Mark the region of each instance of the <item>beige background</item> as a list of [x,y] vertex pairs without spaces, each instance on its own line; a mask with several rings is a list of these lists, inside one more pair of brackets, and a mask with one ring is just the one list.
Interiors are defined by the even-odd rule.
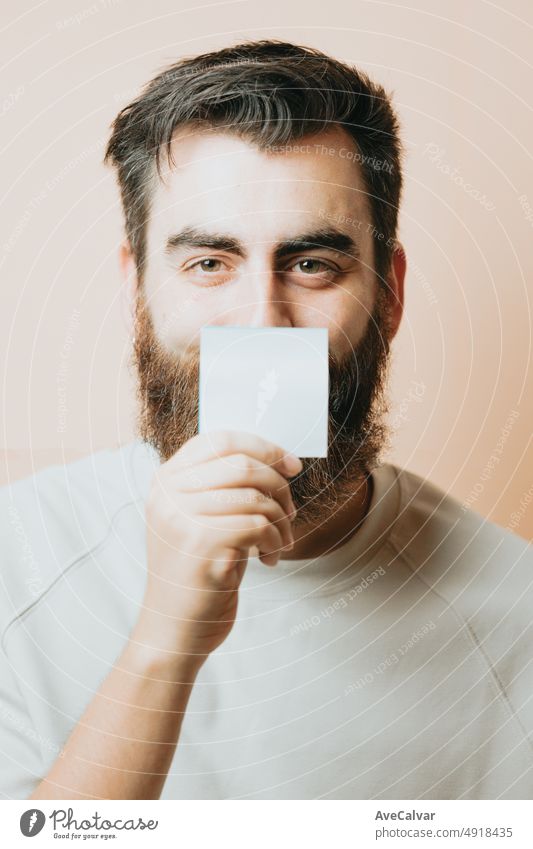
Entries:
[[316,46],[340,58],[357,63],[394,91],[407,149],[405,167],[406,187],[400,234],[408,255],[406,314],[395,344],[391,391],[394,448],[389,459],[427,477],[486,516],[528,538],[533,538],[533,493],[531,336],[533,177],[531,148],[533,71],[530,48],[533,31],[533,6],[528,2],[423,2],[366,2],[333,0],[323,3],[268,1],[207,3],[176,0],[19,3],[3,2],[2,63],[0,116],[2,161],[0,337],[3,404],[0,482],[5,484],[53,462],[61,462],[129,441],[134,435],[133,378],[128,369],[129,346],[119,298],[120,283],[116,250],[123,229],[113,174],[100,163],[112,118],[156,71],[183,55],[206,51],[245,39],[276,37]]

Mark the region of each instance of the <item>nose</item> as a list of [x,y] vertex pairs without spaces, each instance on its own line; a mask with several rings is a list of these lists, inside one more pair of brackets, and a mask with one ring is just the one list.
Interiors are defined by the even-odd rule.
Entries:
[[290,314],[291,304],[286,300],[286,296],[280,276],[273,272],[262,271],[249,278],[250,303],[251,311],[249,326],[256,327],[275,327],[292,326]]

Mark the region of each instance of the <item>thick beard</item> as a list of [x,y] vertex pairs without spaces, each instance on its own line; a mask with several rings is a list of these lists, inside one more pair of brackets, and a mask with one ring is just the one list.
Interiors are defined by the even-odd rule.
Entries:
[[[374,310],[368,321],[365,334],[354,350],[340,362],[329,353],[329,388],[328,453],[327,458],[302,458],[303,470],[290,481],[291,493],[298,512],[294,525],[320,524],[336,512],[377,464],[382,451],[389,446],[389,434],[385,419],[388,409],[385,392],[389,360],[388,314],[386,293],[380,285]],[[139,435],[157,451],[162,462],[169,460],[187,441],[198,433],[199,352],[197,348],[189,349],[178,355],[169,353],[160,343],[155,333],[150,313],[143,296],[137,300],[133,360],[138,376],[137,391],[139,410],[137,423]]]

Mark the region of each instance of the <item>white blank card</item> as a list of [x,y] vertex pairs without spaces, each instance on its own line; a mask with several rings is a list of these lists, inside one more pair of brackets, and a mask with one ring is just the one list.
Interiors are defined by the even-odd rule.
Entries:
[[301,457],[327,457],[329,380],[328,357],[328,328],[314,328],[206,326],[200,329],[199,422],[199,433],[222,429],[249,431],[275,443],[286,451]]

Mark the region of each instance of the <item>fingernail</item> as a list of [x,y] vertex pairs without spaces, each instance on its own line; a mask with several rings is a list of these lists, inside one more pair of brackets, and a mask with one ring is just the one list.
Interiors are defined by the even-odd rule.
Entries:
[[287,454],[284,458],[284,464],[288,472],[292,474],[295,474],[302,470],[303,464],[301,460],[295,455],[291,454]]

